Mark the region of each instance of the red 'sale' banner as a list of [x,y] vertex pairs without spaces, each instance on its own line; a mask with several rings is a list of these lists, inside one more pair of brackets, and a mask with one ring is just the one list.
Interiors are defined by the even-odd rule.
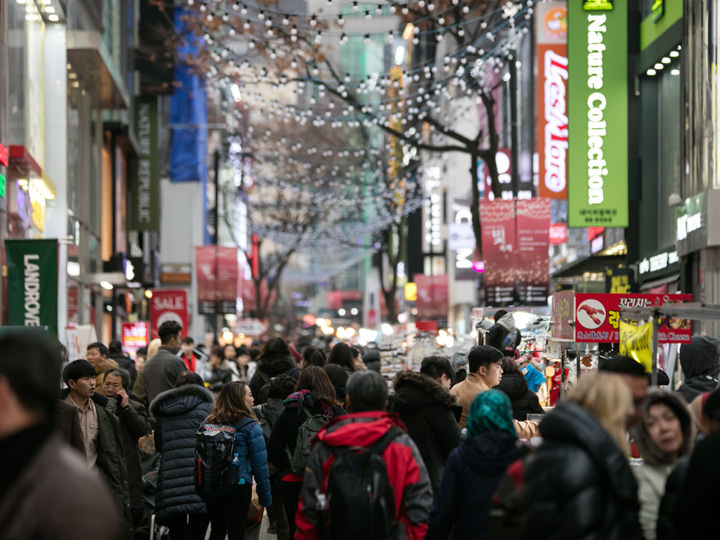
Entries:
[[567,160],[568,138],[567,89],[568,69],[567,46],[567,2],[543,2],[538,4],[536,18],[538,85],[537,83],[538,115],[537,151],[539,158],[539,197],[567,199]]
[[484,282],[487,305],[504,305],[512,303],[514,299],[516,274],[515,269],[515,204],[515,200],[480,200],[480,210],[482,229],[482,245],[484,265]]
[[521,304],[530,305],[546,305],[549,292],[549,239],[550,217],[550,199],[544,199],[536,198],[528,200],[518,200],[516,207],[516,269],[518,298]]

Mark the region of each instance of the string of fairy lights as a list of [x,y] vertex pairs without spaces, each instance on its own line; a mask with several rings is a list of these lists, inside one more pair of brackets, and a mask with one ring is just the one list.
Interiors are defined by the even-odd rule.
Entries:
[[[514,59],[513,52],[520,37],[528,31],[535,1],[429,0],[371,3],[331,0],[313,3],[314,11],[294,12],[279,10],[276,3],[245,0],[187,0],[186,21],[205,46],[192,64],[203,70],[209,85],[228,94],[232,117],[246,125],[245,141],[252,148],[253,190],[247,197],[251,231],[276,243],[301,249],[332,249],[340,245],[360,245],[423,204],[421,151],[442,144],[451,149],[458,139],[450,127],[469,111],[449,105],[460,97],[475,97],[500,81],[504,66]],[[343,62],[343,56],[375,50],[384,68],[365,71]],[[431,43],[436,53],[421,61],[407,62],[411,48]],[[231,156],[234,168],[246,168],[245,157]],[[283,201],[292,201],[292,212]]]

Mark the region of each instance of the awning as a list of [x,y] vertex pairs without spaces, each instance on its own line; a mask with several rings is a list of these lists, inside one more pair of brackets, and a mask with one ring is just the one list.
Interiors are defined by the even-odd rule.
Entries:
[[33,157],[25,146],[21,145],[11,145],[9,148],[9,160],[8,169],[15,169],[19,175],[26,177],[42,177],[42,168]]
[[100,33],[96,31],[85,31],[73,30],[67,32],[67,58],[70,65],[70,70],[78,74],[79,78],[87,83],[92,88],[98,89],[99,95],[94,93],[94,97],[98,98],[100,107],[107,109],[125,109],[129,107],[130,99],[121,74],[117,70]]
[[603,273],[609,268],[613,268],[626,262],[626,255],[620,255],[608,256],[594,255],[578,259],[561,267],[556,271],[551,273],[551,278],[564,278],[580,276],[586,272],[599,273]]
[[641,285],[640,290],[645,291],[667,284],[672,283],[680,279],[680,274],[676,273],[665,277],[650,281],[645,282]]

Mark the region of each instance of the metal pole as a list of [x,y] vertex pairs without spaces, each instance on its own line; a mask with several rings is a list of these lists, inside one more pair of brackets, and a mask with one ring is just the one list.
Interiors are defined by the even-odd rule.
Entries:
[[653,331],[652,336],[652,356],[651,379],[651,386],[656,387],[658,379],[658,320],[657,313],[653,313],[652,318]]
[[567,356],[566,353],[566,345],[563,341],[561,344],[561,383],[560,387],[558,400],[562,400],[564,396],[565,390],[566,381],[565,370]]

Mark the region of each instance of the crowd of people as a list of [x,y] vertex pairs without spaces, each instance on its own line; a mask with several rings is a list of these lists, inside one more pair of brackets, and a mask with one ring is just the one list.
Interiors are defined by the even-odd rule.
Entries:
[[240,539],[257,535],[265,508],[271,532],[279,539],[552,539],[671,539],[712,537],[716,528],[712,508],[720,493],[720,466],[716,458],[720,444],[720,341],[700,335],[681,348],[680,361],[685,380],[677,393],[651,388],[642,364],[618,354],[603,360],[597,373],[583,375],[563,399],[546,412],[531,387],[534,373],[520,370],[513,327],[500,316],[491,344],[472,347],[461,369],[442,356],[425,357],[418,372],[401,372],[389,383],[380,375],[379,354],[338,342],[332,347],[296,347],[275,336],[259,348],[214,345],[205,359],[172,320],[159,326],[159,340],[131,360],[117,344],[90,343],[84,360],[64,361],[62,346],[34,330],[0,333],[0,538],[142,539],[155,527],[166,527],[170,539]]

